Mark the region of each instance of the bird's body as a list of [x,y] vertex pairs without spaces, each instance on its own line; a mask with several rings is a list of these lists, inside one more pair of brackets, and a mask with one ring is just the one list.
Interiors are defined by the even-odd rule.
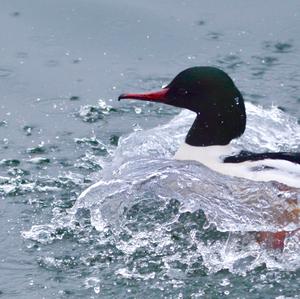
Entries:
[[184,142],[180,147],[175,155],[175,159],[180,160],[191,160],[196,161],[219,173],[226,175],[244,178],[255,181],[276,181],[292,187],[300,188],[300,165],[283,159],[276,159],[264,158],[256,160],[251,160],[249,155],[249,160],[235,163],[225,162],[229,157],[233,160],[234,157],[238,157],[238,153],[234,153],[231,145],[198,147],[190,145]]

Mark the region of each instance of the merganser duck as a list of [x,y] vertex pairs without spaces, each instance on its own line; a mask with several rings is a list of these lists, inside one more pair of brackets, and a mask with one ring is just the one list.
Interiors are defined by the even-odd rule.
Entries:
[[181,72],[165,87],[159,91],[139,94],[133,93],[127,93],[119,95],[119,99],[133,99],[163,103],[177,107],[188,109],[196,113],[195,121],[188,132],[184,143],[175,154],[175,158],[179,160],[195,160],[217,172],[227,175],[245,178],[256,181],[277,181],[293,188],[300,188],[300,153],[290,152],[274,152],[255,153],[248,151],[242,151],[238,153],[234,153],[230,143],[234,139],[239,137],[244,133],[246,126],[246,114],[243,96],[229,76],[223,71],[214,67],[192,67]]
[[195,120],[186,137],[185,142],[179,149],[175,155],[175,159],[182,160],[194,160],[201,163],[217,172],[227,175],[246,178],[257,181],[276,181],[292,187],[300,188],[300,153],[291,152],[263,153],[255,153],[244,151],[234,153],[230,144],[232,140],[239,137],[244,133],[246,126],[246,113],[243,97],[231,78],[223,71],[214,67],[192,67],[183,71],[176,76],[169,85],[157,92],[138,94],[121,94],[118,99],[134,99],[165,103],[177,107],[189,109],[197,114]]

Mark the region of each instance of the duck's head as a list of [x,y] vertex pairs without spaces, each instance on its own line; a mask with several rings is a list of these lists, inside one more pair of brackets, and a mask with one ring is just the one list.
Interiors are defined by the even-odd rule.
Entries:
[[119,95],[119,100],[124,99],[136,99],[163,103],[177,107],[189,109],[197,113],[197,117],[186,138],[186,142],[191,145],[197,146],[220,145],[228,144],[231,140],[242,135],[245,129],[246,121],[246,115],[243,97],[229,76],[222,70],[212,67],[193,67],[185,70],[178,74],[166,87],[159,91],[140,94],[128,93]]

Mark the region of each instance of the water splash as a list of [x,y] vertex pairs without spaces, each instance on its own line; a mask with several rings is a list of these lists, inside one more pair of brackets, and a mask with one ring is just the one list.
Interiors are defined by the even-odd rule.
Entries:
[[[282,253],[261,247],[256,243],[254,232],[263,231],[293,230],[299,227],[299,219],[295,218],[291,221],[284,221],[283,211],[289,209],[292,202],[295,207],[299,206],[299,189],[285,190],[280,183],[272,182],[264,183],[220,175],[210,170],[198,163],[177,161],[172,158],[194,118],[192,113],[184,111],[166,124],[146,131],[137,131],[119,140],[119,145],[111,157],[102,164],[103,169],[95,178],[96,183],[83,192],[68,213],[54,217],[45,239],[45,226],[41,226],[40,231],[36,226],[22,235],[27,238],[42,243],[51,240],[55,232],[65,228],[77,232],[97,230],[101,244],[108,243],[114,248],[110,254],[121,256],[115,274],[124,278],[155,279],[157,272],[166,277],[169,284],[173,279],[178,285],[188,277],[189,273],[204,272],[217,272],[226,268],[233,273],[244,273],[265,265],[272,269],[299,269],[300,263],[297,253],[299,249],[299,232],[286,239],[285,249]],[[300,138],[299,126],[295,120],[275,107],[267,110],[247,103],[248,125],[244,136],[232,144],[237,149],[246,149],[255,151],[276,150],[299,150]]]
[[112,106],[108,105],[105,101],[100,99],[98,102],[98,105],[93,106],[91,105],[87,105],[81,106],[77,116],[85,122],[87,122],[92,123],[100,120],[104,118],[104,116],[116,111]]

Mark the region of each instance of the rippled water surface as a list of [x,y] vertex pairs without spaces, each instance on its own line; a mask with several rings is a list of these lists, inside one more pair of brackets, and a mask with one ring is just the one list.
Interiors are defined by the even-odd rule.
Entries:
[[116,101],[119,94],[126,91],[142,91],[156,89],[167,83],[182,69],[196,65],[215,65],[229,72],[247,100],[248,123],[245,135],[233,144],[234,148],[256,151],[300,151],[300,41],[300,4],[296,1],[176,1],[134,1],[67,0],[36,1],[1,0],[0,21],[0,220],[1,227],[0,248],[0,298],[278,298],[299,298],[300,268],[299,249],[299,231],[286,239],[284,251],[272,250],[256,242],[256,231],[293,230],[299,228],[299,218],[295,217],[290,222],[282,221],[282,211],[300,203],[300,189],[287,189],[275,182],[263,183],[219,175],[194,162],[173,161],[173,156],[193,120],[194,114],[167,106],[134,101]]

